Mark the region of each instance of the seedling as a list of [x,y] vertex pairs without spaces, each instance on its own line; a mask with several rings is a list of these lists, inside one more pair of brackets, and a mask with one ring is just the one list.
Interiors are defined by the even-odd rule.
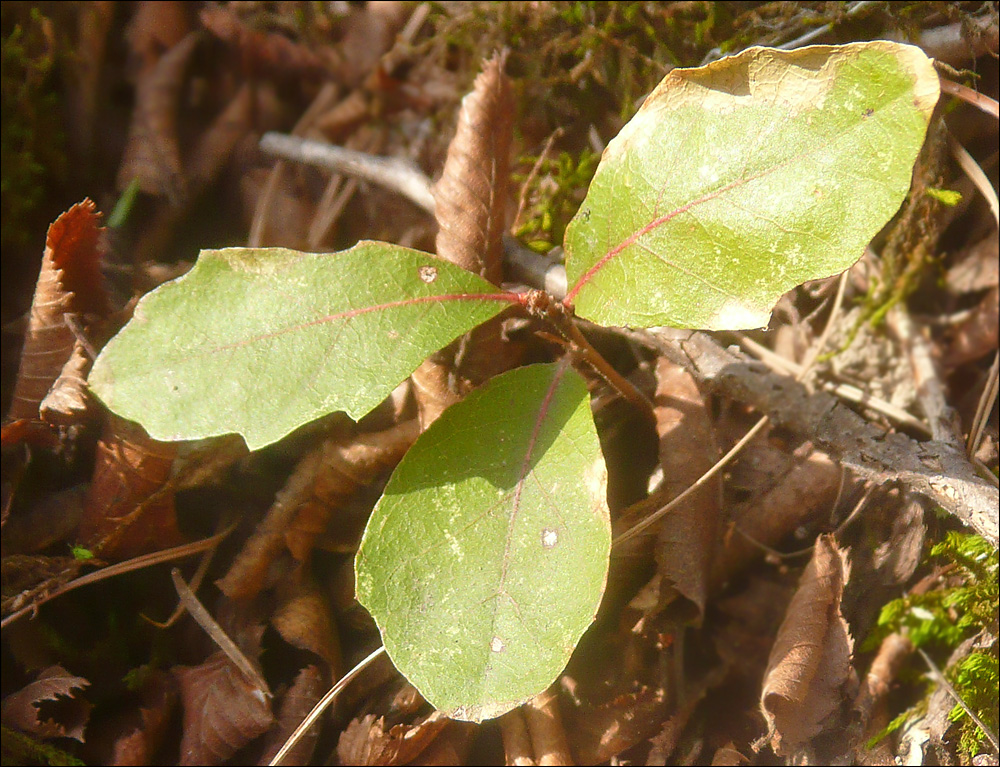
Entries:
[[[585,348],[572,316],[612,326],[734,329],[764,326],[779,295],[804,282],[848,269],[905,198],[913,165],[939,94],[938,79],[927,56],[912,46],[877,42],[785,52],[756,48],[699,69],[673,70],[605,151],[584,202],[564,234],[569,291],[562,301],[539,293],[513,294],[434,256],[385,243],[363,242],[343,253],[318,255],[279,249],[204,250],[190,273],[155,290],[138,304],[134,318],[102,352],[89,379],[93,390],[112,411],[141,423],[154,439],[182,441],[239,432],[252,450],[274,443],[299,426],[336,410],[358,419],[378,404],[430,354],[514,304],[533,311],[577,349]],[[489,381],[430,425],[399,464],[369,522],[356,561],[358,598],[376,618],[390,659],[433,705],[456,718],[477,721],[501,715],[546,688],[558,676],[596,612],[605,587],[611,542],[604,463],[583,380],[567,358],[518,368]],[[607,366],[586,349],[590,363]]]

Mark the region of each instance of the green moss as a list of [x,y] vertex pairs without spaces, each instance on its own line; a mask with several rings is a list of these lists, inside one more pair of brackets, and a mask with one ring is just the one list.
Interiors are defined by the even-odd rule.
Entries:
[[[565,229],[582,202],[600,158],[596,153],[589,149],[585,149],[577,156],[564,151],[556,157],[545,159],[540,163],[534,176],[529,173],[514,173],[514,183],[528,184],[523,193],[527,202],[515,234],[523,243],[537,252],[546,253],[562,241]],[[518,159],[521,167],[532,168],[539,158],[528,155]]]
[[0,132],[0,205],[3,223],[0,238],[4,247],[24,244],[29,232],[24,228],[29,220],[28,215],[44,198],[49,181],[65,169],[64,138],[60,125],[57,95],[53,88],[54,55],[48,21],[36,7],[26,13],[22,4],[4,3],[0,27],[3,31],[2,50],[2,75],[0,79],[0,111],[3,117]]
[[[946,657],[962,642],[973,636],[992,636],[998,621],[998,552],[980,536],[950,532],[942,542],[932,547],[929,557],[942,561],[942,586],[925,592],[912,594],[885,604],[881,612],[877,628],[865,642],[862,649],[873,650],[890,632],[904,633],[916,646]],[[998,649],[995,639],[990,647],[977,649],[945,672],[959,696],[993,731],[997,730],[1000,675],[998,668]],[[959,750],[967,759],[980,752],[984,736],[964,710],[957,704],[950,714],[952,721],[959,723]],[[926,698],[894,720],[879,737],[883,737],[926,709]],[[935,688],[934,681],[927,679],[927,695]]]

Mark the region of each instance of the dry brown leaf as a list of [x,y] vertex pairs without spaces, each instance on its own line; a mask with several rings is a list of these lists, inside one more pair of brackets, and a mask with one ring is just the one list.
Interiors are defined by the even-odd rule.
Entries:
[[837,548],[834,537],[824,535],[816,539],[813,557],[803,573],[771,652],[761,694],[761,708],[768,725],[768,738],[778,756],[798,753],[820,734],[829,731],[842,731],[845,724],[845,704],[854,700],[859,683],[851,663],[853,642],[840,609],[841,598],[848,571],[845,554]]
[[232,98],[229,103],[215,118],[212,123],[200,137],[193,149],[188,164],[189,191],[194,197],[205,190],[215,179],[230,157],[233,151],[252,130],[255,92],[251,84],[243,84]]
[[509,80],[503,72],[505,56],[501,54],[490,59],[476,79],[472,92],[463,99],[455,137],[450,143],[443,173],[434,190],[436,217],[440,228],[436,243],[438,256],[481,276],[498,286],[502,278],[502,234],[505,228],[509,151],[512,134],[513,96]]
[[949,268],[946,275],[946,285],[950,293],[958,295],[995,288],[1000,284],[1000,243],[994,231],[972,246],[960,256],[958,256],[955,265]]
[[63,366],[59,375],[42,401],[39,405],[39,412],[43,420],[49,423],[69,426],[75,423],[80,423],[86,416],[90,408],[91,401],[87,387],[86,378],[92,362],[89,352],[80,338],[76,338],[70,357]]
[[946,365],[953,367],[977,360],[996,351],[1000,337],[1000,289],[993,287],[983,297],[966,319],[950,329],[951,343],[947,350]]
[[737,506],[731,515],[733,521],[723,535],[723,541],[713,572],[713,588],[719,587],[763,553],[760,544],[774,548],[802,525],[822,514],[827,518],[839,492],[842,469],[824,453],[817,451],[808,443],[796,450],[790,468],[769,491]]
[[[134,724],[131,729],[115,738],[112,748],[111,765],[150,765],[164,741],[172,713],[176,704],[178,695],[177,684],[173,676],[163,671],[153,670],[146,677],[140,691],[141,702],[138,708],[138,722]],[[135,712],[129,712],[130,717],[135,718]]]
[[179,545],[183,539],[177,527],[173,489],[167,485],[177,450],[176,444],[152,440],[139,425],[108,413],[96,455],[94,472],[78,534],[79,542],[106,560],[120,560]]
[[221,764],[250,742],[267,731],[274,720],[269,699],[220,651],[212,655],[201,665],[193,667],[176,667],[172,670],[179,682],[183,708],[183,732],[180,747],[180,765],[208,765]]
[[568,710],[567,715],[569,730],[572,734],[574,755],[580,764],[597,764],[606,762],[643,741],[650,738],[660,730],[669,710],[664,692],[646,687],[637,691],[628,693],[596,706],[588,705]]
[[45,598],[48,594],[69,582],[79,573],[84,563],[71,556],[51,557],[35,555],[7,555],[0,562],[4,592],[2,607],[5,616]]
[[[300,671],[292,685],[284,694],[279,705],[275,725],[268,733],[262,755],[258,761],[259,765],[268,765],[289,737],[309,713],[327,689],[323,674],[317,666],[309,665]],[[289,765],[309,763],[319,737],[320,729],[317,725],[309,730],[285,756],[283,763]]]
[[295,42],[282,34],[265,32],[251,28],[237,14],[232,7],[209,6],[200,10],[200,19],[208,31],[237,51],[245,74],[252,79],[268,77],[316,80],[329,75],[324,60],[302,44]]
[[39,406],[71,357],[77,338],[67,322],[68,315],[76,315],[83,319],[100,319],[107,315],[109,307],[100,272],[99,214],[94,203],[88,199],[75,205],[58,217],[48,230],[45,250],[35,292],[8,419],[38,419]]
[[145,76],[137,82],[136,102],[122,159],[117,176],[117,189],[124,190],[136,179],[142,192],[155,196],[167,197],[173,206],[179,206],[188,199],[187,180],[182,162],[178,131],[178,112],[188,65],[203,35],[196,31],[190,33],[165,53]]
[[371,481],[381,472],[395,465],[417,437],[418,428],[412,420],[380,432],[330,438],[303,458],[280,492],[263,520],[218,585],[226,595],[235,598],[250,598],[269,585],[266,581],[270,566],[286,547],[300,562],[308,559],[316,536],[324,531],[331,514],[361,486]]
[[[439,228],[436,243],[437,255],[498,285],[502,279],[502,236],[505,231],[509,153],[512,134],[513,98],[509,80],[503,71],[506,56],[499,54],[486,62],[470,93],[463,99],[455,136],[450,143],[442,176],[434,188],[435,214]],[[445,409],[483,381],[517,364],[517,352],[502,339],[502,318],[498,317],[476,329],[423,363],[412,375],[422,428],[426,429]]]
[[342,673],[342,661],[340,644],[329,599],[308,576],[303,576],[300,570],[291,589],[280,597],[280,601],[271,617],[271,623],[285,641],[294,646],[314,653],[325,661],[334,680],[339,679]]
[[559,708],[558,694],[553,687],[525,703],[522,708],[536,761],[540,765],[558,766],[574,764]]
[[[703,397],[692,375],[684,368],[662,357],[656,362],[657,384],[654,407],[659,437],[659,460],[664,478],[657,495],[665,503],[683,492],[715,464],[719,457],[712,422]],[[723,497],[722,476],[718,475],[691,495],[688,500],[666,515],[659,527],[655,553],[659,574],[696,607],[696,621],[700,624],[708,594],[709,580],[718,542],[718,529]]]
[[42,550],[55,543],[69,539],[80,522],[86,490],[85,485],[79,485],[44,495],[23,512],[15,512],[4,526],[3,533],[3,548],[4,556],[15,554],[30,554]]
[[139,2],[129,22],[125,35],[129,50],[128,68],[135,82],[142,82],[166,52],[179,43],[192,29],[192,16],[190,4],[176,0],[144,0]]
[[35,681],[6,697],[0,707],[0,718],[6,726],[42,737],[69,737],[84,743],[84,733],[93,705],[87,701],[75,696],[74,690],[82,690],[91,684],[87,679],[72,675],[60,666],[52,666],[41,672]]
[[531,741],[524,715],[520,707],[506,713],[497,720],[501,733],[505,758],[505,764],[509,767],[532,767],[536,764]]
[[337,755],[341,763],[359,765],[399,765],[411,763],[453,722],[436,712],[422,722],[412,725],[398,724],[386,731],[384,717],[369,715],[354,719],[341,734],[337,746]]

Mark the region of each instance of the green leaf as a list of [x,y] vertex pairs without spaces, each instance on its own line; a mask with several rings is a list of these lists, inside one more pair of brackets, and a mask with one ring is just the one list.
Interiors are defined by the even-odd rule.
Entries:
[[396,666],[434,706],[455,718],[477,721],[498,716],[547,688],[562,671],[581,635],[593,620],[605,587],[610,549],[610,529],[606,495],[606,471],[583,380],[566,364],[537,364],[502,374],[444,412],[414,444],[394,473],[366,529],[356,561],[357,596],[378,622],[387,652]]
[[841,46],[816,46],[790,52],[755,47],[702,68],[672,70],[646,100],[639,112],[607,147],[584,204],[566,231],[565,246],[569,286],[566,302],[581,316],[606,325],[734,329],[764,326],[779,295],[805,281],[833,275],[855,263],[870,240],[899,207],[909,188],[912,168],[939,94],[939,82],[930,60],[916,47],[882,41]]
[[281,248],[203,250],[195,267],[183,277],[159,287],[139,301],[132,321],[108,344],[96,361],[89,380],[92,390],[113,411],[144,426],[152,438],[163,440],[197,439],[236,432],[242,434],[251,450],[275,442],[299,426],[338,409],[357,419],[383,400],[425,357],[518,300],[473,274],[421,252],[377,242],[364,242],[337,254],[307,254]]

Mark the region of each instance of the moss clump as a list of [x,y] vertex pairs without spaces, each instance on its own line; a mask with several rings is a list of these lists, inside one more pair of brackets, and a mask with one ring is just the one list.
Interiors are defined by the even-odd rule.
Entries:
[[22,245],[27,238],[28,215],[44,198],[49,181],[65,168],[64,136],[59,124],[58,96],[53,88],[54,51],[51,25],[38,9],[10,8],[21,4],[4,3],[0,20],[2,35],[2,75],[0,79],[0,109],[2,113],[2,131],[0,135],[0,202],[3,224],[0,236],[3,247]]

